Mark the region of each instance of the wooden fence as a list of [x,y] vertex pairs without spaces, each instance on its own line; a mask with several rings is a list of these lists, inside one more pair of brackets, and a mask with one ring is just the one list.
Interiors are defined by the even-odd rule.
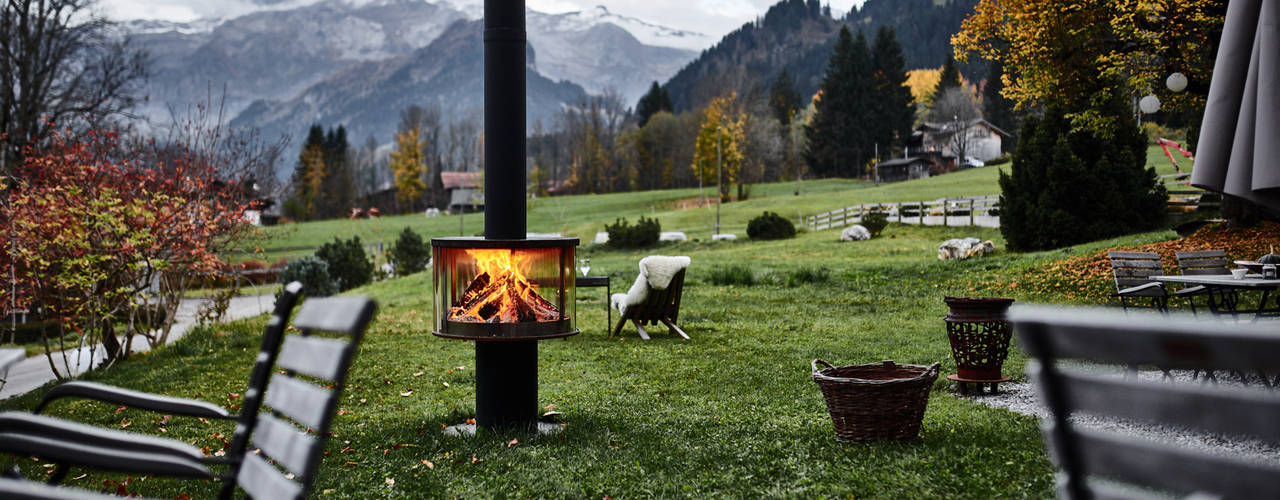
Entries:
[[929,201],[914,201],[887,203],[854,205],[815,215],[800,218],[800,224],[812,231],[824,230],[858,223],[871,210],[878,209],[886,214],[891,222],[922,225],[999,227],[998,204],[1000,195],[989,195],[975,197],[945,198]]
[[1169,196],[1167,206],[1168,212],[1179,213],[1193,212],[1200,208],[1218,208],[1222,202],[1219,194],[1202,190],[1189,185],[1190,172],[1159,175],[1159,180],[1164,186]]

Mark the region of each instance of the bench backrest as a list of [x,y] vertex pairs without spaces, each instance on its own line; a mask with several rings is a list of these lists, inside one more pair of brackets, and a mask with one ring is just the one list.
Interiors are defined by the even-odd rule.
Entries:
[[1280,468],[1118,433],[1079,427],[1069,419],[1078,412],[1177,426],[1202,432],[1280,441],[1280,392],[1258,385],[1243,388],[1171,383],[1134,377],[1088,374],[1059,362],[1065,358],[1117,365],[1148,364],[1170,369],[1216,369],[1269,374],[1280,372],[1280,338],[1272,328],[1191,321],[1185,318],[1128,317],[1114,310],[1014,307],[1008,315],[1022,346],[1034,357],[1027,368],[1051,414],[1043,428],[1052,457],[1061,470],[1059,495],[1064,498],[1083,499],[1112,495],[1129,496],[1103,483],[1085,481],[1091,475],[1152,489],[1179,494],[1205,494],[1226,499],[1275,495],[1280,489]]
[[1145,284],[1152,282],[1148,277],[1163,274],[1161,262],[1158,252],[1109,251],[1108,255],[1113,271],[1116,286],[1118,290]]
[[1213,250],[1187,251],[1175,253],[1180,270],[1183,275],[1223,275],[1230,274],[1229,264],[1224,250]]
[[237,483],[250,497],[260,499],[300,499],[305,497],[315,477],[323,450],[324,440],[329,431],[348,370],[363,333],[374,314],[376,306],[372,300],[361,297],[310,298],[302,306],[292,323],[301,333],[285,337],[262,403],[271,410],[259,414],[250,438],[251,444],[259,453],[248,453],[233,471]]

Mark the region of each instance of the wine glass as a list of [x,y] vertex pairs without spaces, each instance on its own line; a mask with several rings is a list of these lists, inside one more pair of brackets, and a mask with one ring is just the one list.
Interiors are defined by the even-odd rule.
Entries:
[[583,276],[587,276],[590,269],[590,258],[579,259],[580,266],[579,269],[582,273]]

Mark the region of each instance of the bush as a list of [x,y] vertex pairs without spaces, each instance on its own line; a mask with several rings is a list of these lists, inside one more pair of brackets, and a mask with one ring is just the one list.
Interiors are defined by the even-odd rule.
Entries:
[[789,220],[775,213],[766,211],[762,215],[755,218],[750,221],[747,228],[748,235],[751,239],[770,240],[791,238],[795,236],[796,232],[794,224]]
[[335,294],[338,290],[338,286],[329,274],[329,265],[322,259],[315,257],[302,257],[291,262],[281,274],[280,278],[282,283],[289,283],[297,280],[303,284],[302,294],[309,297],[322,297]]
[[399,235],[395,243],[390,250],[390,258],[397,276],[403,276],[421,271],[426,267],[432,255],[430,246],[416,233],[406,227]]
[[[1141,130],[1132,124],[1119,126],[1109,132],[1110,137],[1085,129],[1074,129],[1061,110],[1052,108],[1042,117],[1028,117],[1024,124],[1009,175],[1002,171],[999,180],[1002,193],[1000,201],[1001,230],[1010,249],[1022,251],[1055,248],[1159,228],[1163,221],[1167,196],[1153,168],[1146,168],[1146,142]],[[1114,116],[1125,116],[1124,111],[1115,111]]]
[[339,291],[349,290],[371,282],[374,266],[366,254],[360,239],[356,236],[348,240],[343,241],[335,237],[333,241],[324,245],[317,251],[315,256],[324,261],[328,266],[328,271]]
[[888,224],[888,215],[878,207],[874,207],[863,216],[860,223],[866,228],[873,238],[879,235]]
[[742,265],[724,267],[716,267],[712,268],[708,277],[708,281],[716,285],[735,285],[752,286],[757,283],[757,278],[750,268]]
[[625,219],[617,219],[613,225],[606,224],[605,229],[609,236],[608,245],[617,248],[642,248],[651,246],[657,243],[661,229],[660,225],[656,219],[647,219],[641,215],[635,226],[629,226]]

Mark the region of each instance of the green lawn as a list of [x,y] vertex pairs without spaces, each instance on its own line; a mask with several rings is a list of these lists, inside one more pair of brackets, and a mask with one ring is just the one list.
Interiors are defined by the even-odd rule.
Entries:
[[[564,431],[551,437],[485,433],[473,438],[446,437],[440,429],[474,416],[474,346],[431,336],[430,276],[425,272],[352,291],[377,298],[381,308],[357,357],[314,494],[331,498],[542,497],[575,498],[697,497],[1044,498],[1052,496],[1053,475],[1034,419],[957,397],[943,377],[935,383],[919,440],[912,442],[838,443],[809,367],[815,357],[841,365],[892,359],[902,363],[943,363],[943,374],[955,373],[945,334],[945,295],[1006,296],[1023,301],[1063,301],[1058,297],[997,288],[1029,268],[1101,248],[1174,238],[1171,230],[1135,235],[1047,252],[997,255],[964,262],[936,261],[937,244],[952,237],[977,236],[1005,246],[997,230],[890,225],[882,236],[869,242],[838,243],[838,231],[804,232],[792,240],[709,242],[711,209],[674,210],[677,202],[698,196],[695,189],[547,199],[531,203],[530,230],[590,237],[605,222],[642,213],[658,217],[665,230],[682,230],[699,239],[636,252],[583,246],[595,273],[609,273],[620,292],[635,278],[637,261],[648,253],[692,256],[680,319],[691,340],[681,340],[656,327],[654,341],[640,341],[629,326],[623,338],[606,338],[603,289],[581,289],[576,310],[580,336],[540,343],[539,404],[563,413]],[[194,331],[178,342],[86,378],[143,390],[204,399],[233,407],[238,404],[264,321],[259,318]],[[995,193],[995,166],[891,185],[833,180],[795,183],[756,186],[753,199],[723,206],[725,229],[741,234],[748,219],[764,211],[815,213],[847,204]],[[389,241],[405,225],[430,236],[457,235],[458,217],[403,216],[370,221],[328,221],[269,229],[270,247],[313,245],[337,235]],[[177,419],[164,424],[161,416],[81,402],[59,402],[49,413],[133,431],[159,433],[217,451],[230,437],[229,425]],[[208,498],[218,488],[212,483],[133,477],[126,489],[147,496]],[[716,285],[709,276],[732,265],[750,267],[760,280],[755,286]],[[74,471],[70,483],[91,489],[123,480],[122,476]],[[1026,357],[1014,347],[1003,373],[1022,381]],[[6,409],[32,409],[43,390],[0,403]],[[789,282],[823,268],[828,280],[787,286]],[[48,465],[20,459],[24,471],[35,477]],[[481,214],[467,215],[467,235],[480,231]]]
[[[444,437],[440,428],[474,415],[473,345],[430,336],[429,274],[423,273],[355,290],[378,299],[381,309],[357,358],[315,492],[318,497],[348,498],[511,497],[827,497],[990,498],[1051,496],[1052,474],[1035,420],[955,396],[944,380],[935,384],[919,441],[908,443],[838,443],[808,366],[814,357],[845,365],[891,359],[906,363],[943,362],[943,373],[954,373],[943,321],[945,295],[1009,295],[984,285],[1054,258],[1118,244],[1171,238],[1166,231],[1079,246],[1070,253],[1001,254],[980,260],[942,263],[935,259],[936,244],[946,238],[975,235],[1002,243],[996,230],[890,226],[879,240],[840,244],[834,231],[806,233],[787,241],[686,242],[644,251],[592,251],[593,265],[613,276],[618,290],[634,279],[636,261],[648,253],[692,256],[680,321],[693,340],[683,341],[658,328],[653,341],[640,341],[629,327],[624,339],[606,339],[601,289],[584,290],[576,305],[581,336],[540,343],[540,404],[564,413],[565,432],[556,436],[490,435],[467,438]],[[185,340],[90,378],[151,391],[235,404],[229,393],[242,394],[262,319],[196,331]],[[158,432],[160,417],[98,405],[59,402],[51,413],[141,432]],[[216,450],[231,432],[228,426],[175,419],[164,434]],[[209,497],[216,484],[135,478],[128,490],[145,495]],[[718,286],[707,280],[712,270],[737,265],[753,267],[764,283],[756,286]],[[822,266],[831,271],[829,281],[788,287],[786,277]],[[1014,349],[1004,374],[1021,379],[1025,357]],[[70,483],[90,488],[116,476],[91,474]],[[39,392],[4,403],[5,408],[31,408]],[[22,460],[24,471],[43,471],[42,465]]]

